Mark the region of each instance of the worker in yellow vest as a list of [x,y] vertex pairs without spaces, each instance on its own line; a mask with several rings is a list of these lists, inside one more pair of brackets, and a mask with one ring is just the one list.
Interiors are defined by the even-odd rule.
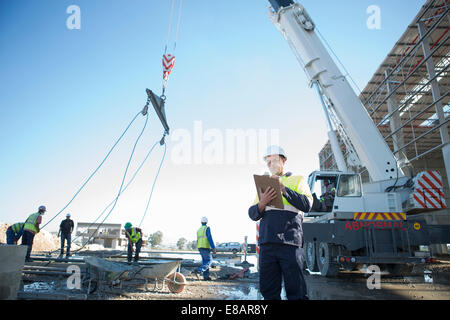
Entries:
[[25,222],[23,234],[22,239],[22,245],[26,245],[28,246],[27,250],[26,259],[27,262],[31,262],[30,255],[32,250],[33,242],[35,236],[40,230],[39,226],[42,221],[42,216],[46,211],[46,206],[40,206],[37,212],[30,215]]
[[313,203],[313,198],[305,177],[298,175],[294,175],[289,172],[284,173],[284,166],[287,159],[285,151],[279,146],[268,146],[264,159],[273,178],[279,181],[284,209],[269,206],[270,202],[278,196],[275,189],[269,187],[262,194],[249,209],[248,213],[251,220],[260,222],[258,243],[260,247],[259,262],[260,291],[265,300],[280,300],[283,280],[287,300],[308,299],[306,284],[303,273],[304,254],[303,245],[303,230],[302,226],[304,213],[309,212]]
[[6,232],[7,242],[8,245],[16,245],[19,239],[23,234],[24,223],[16,223],[10,226],[9,226]]
[[136,250],[134,260],[135,263],[137,263],[139,259],[139,254],[141,249],[142,243],[142,231],[140,228],[132,227],[132,224],[129,222],[127,222],[124,227],[126,236],[128,240],[128,245],[127,258],[128,264],[131,264],[132,258],[132,254],[134,250],[133,248],[134,244],[136,246]]
[[202,260],[202,265],[192,272],[198,277],[199,274],[203,274],[204,280],[212,280],[209,276],[209,268],[211,264],[212,260],[211,255],[211,250],[216,254],[216,249],[212,238],[210,229],[207,225],[208,220],[206,217],[202,217],[201,221],[202,225],[197,232],[197,247],[201,256]]

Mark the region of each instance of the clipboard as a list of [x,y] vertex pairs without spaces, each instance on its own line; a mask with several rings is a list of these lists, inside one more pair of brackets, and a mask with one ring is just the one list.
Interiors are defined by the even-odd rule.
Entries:
[[262,196],[262,194],[268,187],[272,187],[276,192],[277,193],[277,197],[271,201],[268,205],[269,206],[274,207],[278,209],[284,209],[284,207],[280,185],[278,180],[266,175],[261,176],[257,175],[254,175],[254,179],[257,191],[258,197],[260,200]]

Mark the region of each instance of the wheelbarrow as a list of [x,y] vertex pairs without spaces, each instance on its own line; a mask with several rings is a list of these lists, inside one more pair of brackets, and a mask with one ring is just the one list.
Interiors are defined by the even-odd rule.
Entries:
[[[133,271],[134,272],[133,277],[141,276],[145,281],[145,287],[148,288],[148,280],[151,279],[155,281],[155,284],[153,290],[160,291],[164,290],[166,281],[169,289],[172,293],[179,293],[183,291],[186,284],[186,279],[180,271],[182,259],[167,259],[170,261],[162,261],[144,264]],[[161,286],[158,288],[158,282],[161,282]]]
[[[112,288],[118,284],[122,288],[123,281],[127,280],[142,279],[145,281],[145,288],[148,289],[148,280],[155,280],[155,285],[154,290],[163,291],[166,282],[171,293],[179,293],[183,291],[186,284],[185,277],[179,272],[181,265],[182,259],[169,259],[152,263],[148,263],[137,265],[129,265],[123,262],[111,261],[95,257],[86,257],[85,262],[88,267],[88,277],[83,283],[87,288],[88,293],[92,293],[98,288],[102,289],[106,284]],[[162,285],[158,287],[158,282],[162,282]]]

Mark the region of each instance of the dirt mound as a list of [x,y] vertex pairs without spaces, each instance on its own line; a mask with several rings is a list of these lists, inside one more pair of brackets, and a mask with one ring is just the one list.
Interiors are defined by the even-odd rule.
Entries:
[[[33,243],[33,247],[32,252],[52,251],[60,248],[60,243],[59,239],[55,236],[44,230],[41,230],[35,237]],[[10,224],[2,223],[0,221],[0,243],[6,243],[6,231]],[[20,238],[18,244],[22,244]]]

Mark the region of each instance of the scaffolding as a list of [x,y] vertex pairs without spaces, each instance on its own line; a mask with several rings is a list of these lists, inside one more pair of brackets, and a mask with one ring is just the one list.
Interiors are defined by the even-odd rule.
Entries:
[[[359,97],[377,127],[397,159],[400,167],[404,169],[406,174],[414,174],[424,169],[439,169],[444,179],[444,190],[448,198],[449,190],[448,178],[450,170],[450,147],[448,130],[450,115],[450,108],[448,95],[450,54],[449,49],[449,16],[450,0],[428,0],[424,5],[385,59],[361,93]],[[319,154],[320,166],[321,170],[336,170],[336,164],[328,141]],[[370,177],[364,167],[354,168],[355,172],[361,173],[363,181],[367,181]],[[349,153],[344,142],[341,146],[344,154]],[[428,164],[424,163],[429,159],[434,160]]]

